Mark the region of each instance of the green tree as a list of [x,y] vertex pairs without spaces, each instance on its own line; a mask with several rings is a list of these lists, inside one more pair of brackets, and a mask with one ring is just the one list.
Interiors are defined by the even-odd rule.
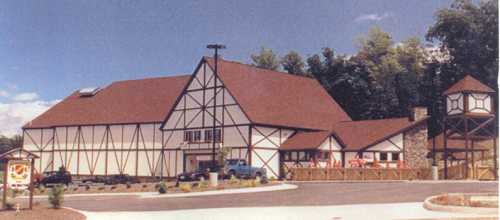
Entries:
[[252,54],[251,57],[253,63],[251,64],[253,65],[260,68],[272,70],[279,70],[280,64],[279,58],[277,56],[271,49],[269,49],[262,47],[259,53],[257,54]]
[[304,69],[305,65],[303,59],[298,53],[294,51],[291,51],[283,57],[281,61],[282,66],[284,70],[291,74],[296,75],[306,75],[306,73]]
[[357,60],[344,55],[336,56],[333,49],[329,48],[324,48],[321,54],[321,56],[317,54],[311,56],[307,59],[308,67],[307,72],[319,81],[326,90],[347,113],[354,119],[363,119],[368,107],[367,103],[371,99],[372,93],[373,80],[367,68],[363,63],[357,62]]
[[360,49],[357,55],[360,60],[363,61],[368,68],[370,72],[371,76],[380,82],[384,77],[384,73],[395,68],[399,68],[393,60],[391,60],[392,56],[387,56],[394,52],[392,49],[393,43],[392,37],[388,33],[383,31],[380,27],[374,25],[369,31],[367,36],[360,37],[359,41],[359,45]]
[[371,76],[374,78],[377,85],[373,90],[373,96],[368,105],[369,113],[362,117],[369,117],[370,114],[374,118],[387,117],[403,117],[408,115],[409,109],[419,103],[418,85],[419,79],[422,76],[425,69],[425,51],[418,38],[410,38],[397,44],[393,43],[392,38],[389,33],[385,32],[378,27],[373,27],[366,36],[360,38],[360,49],[356,57],[360,62],[367,66]]
[[429,29],[426,36],[427,40],[432,41],[439,41],[440,45],[443,50],[449,51],[450,57],[449,63],[454,67],[449,74],[443,67],[443,74],[447,74],[447,77],[442,77],[445,89],[446,88],[461,78],[466,74],[470,74],[492,87],[497,89],[498,65],[498,1],[494,0],[479,1],[478,5],[469,0],[457,0],[448,8],[439,10],[436,14],[436,22]]

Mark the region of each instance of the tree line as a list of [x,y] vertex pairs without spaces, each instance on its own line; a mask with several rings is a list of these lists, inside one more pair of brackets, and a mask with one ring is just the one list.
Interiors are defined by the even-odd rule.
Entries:
[[20,135],[15,135],[11,137],[7,137],[2,135],[0,135],[0,154],[1,154],[9,150],[16,148],[21,148],[23,143],[23,137]]
[[416,37],[411,37],[396,44],[391,35],[377,26],[371,28],[366,35],[358,39],[358,52],[353,55],[337,54],[333,48],[326,47],[319,53],[304,58],[294,50],[281,57],[268,48],[262,48],[259,53],[251,55],[252,65],[267,69],[284,71],[290,74],[314,78],[319,81],[326,90],[344,109],[355,120],[388,118],[408,116],[411,106],[426,106],[431,116],[429,123],[430,134],[434,135],[441,131],[440,122],[444,112],[444,105],[441,94],[451,85],[469,74],[497,91],[498,67],[498,2],[493,0],[483,1],[477,4],[469,0],[456,0],[451,6],[437,11],[435,15],[435,22],[428,29],[425,38],[430,46],[426,46]]

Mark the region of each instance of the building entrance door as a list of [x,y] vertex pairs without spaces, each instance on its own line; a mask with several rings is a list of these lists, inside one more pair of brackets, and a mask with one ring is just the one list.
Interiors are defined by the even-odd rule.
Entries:
[[186,172],[190,172],[194,171],[198,169],[205,169],[209,168],[212,164],[212,158],[211,154],[185,154],[184,161],[184,171]]

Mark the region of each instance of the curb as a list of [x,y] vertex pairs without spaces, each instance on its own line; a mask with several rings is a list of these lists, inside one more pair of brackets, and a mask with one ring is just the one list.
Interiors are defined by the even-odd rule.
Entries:
[[326,180],[298,181],[294,181],[290,180],[292,181],[287,181],[284,183],[314,183],[312,184],[319,183],[420,183],[437,184],[446,183],[450,184],[459,183],[481,183],[485,184],[492,183],[498,183],[498,181],[490,181],[468,180]]
[[[423,207],[428,210],[432,211],[451,212],[456,212],[473,214],[488,215],[497,215],[498,213],[498,208],[493,208],[475,207],[459,206],[447,205],[443,205],[435,204],[430,201],[442,195],[436,195],[426,198],[423,204]],[[457,193],[451,193],[447,195],[452,195]]]
[[[139,198],[169,198],[188,197],[201,196],[218,195],[231,194],[248,193],[261,192],[278,191],[295,189],[299,186],[291,184],[283,183],[282,184],[271,186],[265,186],[249,188],[230,189],[222,190],[216,190],[201,192],[180,193],[170,194],[163,194],[161,195],[156,192],[140,192],[118,193],[99,193],[77,194],[65,194],[64,196],[69,198],[72,197],[93,197],[116,196],[139,196]],[[39,199],[48,198],[48,195],[38,195],[33,197],[34,198]],[[21,196],[17,198],[30,198],[27,196]]]
[[[115,196],[140,196],[152,194],[157,194],[157,192],[136,192],[120,193],[116,192],[118,193],[96,193],[76,194],[65,194],[64,197],[88,197]],[[48,198],[48,195],[36,195],[32,197],[38,199],[43,198]],[[28,196],[27,196],[20,196],[17,198],[24,198],[22,199],[29,198]]]
[[248,188],[230,189],[222,190],[218,190],[199,192],[182,193],[166,194],[161,195],[157,193],[153,195],[141,195],[140,198],[169,198],[192,197],[205,196],[220,195],[233,194],[254,193],[261,192],[280,191],[296,189],[299,187],[297,185],[289,184],[284,183],[279,185],[271,186],[267,186]]

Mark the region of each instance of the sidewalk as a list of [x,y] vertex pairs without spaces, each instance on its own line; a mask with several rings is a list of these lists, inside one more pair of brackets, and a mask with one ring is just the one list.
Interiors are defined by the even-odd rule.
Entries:
[[128,212],[81,212],[87,216],[87,220],[127,220],[144,219],[153,220],[176,219],[230,220],[236,219],[241,220],[298,220],[309,219],[313,220],[356,219],[426,219],[449,218],[462,218],[489,217],[482,215],[457,213],[439,212],[430,211],[423,208],[422,203],[399,203],[377,204],[368,204],[328,206],[269,207],[243,208],[194,209],[171,211]]

